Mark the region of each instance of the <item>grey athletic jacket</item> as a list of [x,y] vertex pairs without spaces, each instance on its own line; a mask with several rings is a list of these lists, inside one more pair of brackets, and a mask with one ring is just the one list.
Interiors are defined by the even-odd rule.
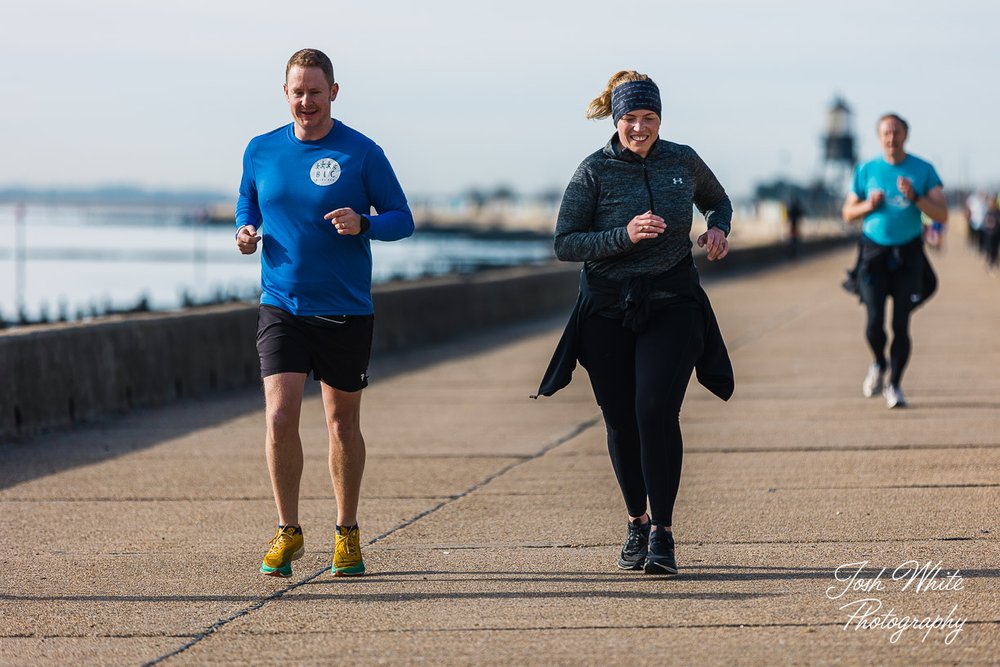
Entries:
[[[691,147],[659,139],[651,148],[645,159],[622,147],[614,134],[605,147],[584,159],[566,189],[558,215],[555,237],[555,252],[560,261],[585,261],[587,270],[610,279],[623,280],[638,276],[657,275],[675,266],[689,254],[692,246],[690,239],[693,217],[692,203],[705,217],[709,228],[717,227],[728,235],[732,216],[732,205],[724,189],[708,167]],[[667,230],[658,237],[632,244],[625,227],[632,218],[649,210],[665,219]]]

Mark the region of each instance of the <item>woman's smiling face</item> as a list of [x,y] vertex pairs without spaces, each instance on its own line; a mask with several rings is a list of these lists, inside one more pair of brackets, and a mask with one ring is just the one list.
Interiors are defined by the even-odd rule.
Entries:
[[659,116],[655,112],[645,109],[636,109],[625,114],[618,120],[617,127],[618,135],[621,145],[644,158],[657,139],[661,121]]

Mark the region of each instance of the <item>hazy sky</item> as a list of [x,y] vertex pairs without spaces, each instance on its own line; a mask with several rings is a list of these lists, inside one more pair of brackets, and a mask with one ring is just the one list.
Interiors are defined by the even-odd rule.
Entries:
[[877,152],[873,123],[881,112],[896,110],[912,123],[909,150],[935,162],[947,187],[967,183],[1000,184],[1000,131],[997,126],[1000,3],[983,0],[845,0],[821,3],[802,0],[691,0],[687,2],[556,2],[517,0],[489,3],[447,1],[283,3],[252,0],[90,1],[5,0],[0,11],[0,185],[75,187],[111,183],[160,188],[206,188],[236,193],[246,141],[291,120],[281,90],[286,59],[299,47],[318,47],[331,55],[342,91],[333,108],[335,117],[370,135],[383,147],[410,194],[454,192],[473,185],[490,187],[502,182],[526,192],[564,186],[581,159],[604,143],[613,130],[610,120],[586,121],[583,111],[615,70],[634,68],[652,75],[661,88],[664,105],[663,138],[694,146],[733,195],[747,194],[755,181],[783,174],[803,181],[816,175],[821,163],[819,138],[833,94],[842,93],[853,108],[862,157]]

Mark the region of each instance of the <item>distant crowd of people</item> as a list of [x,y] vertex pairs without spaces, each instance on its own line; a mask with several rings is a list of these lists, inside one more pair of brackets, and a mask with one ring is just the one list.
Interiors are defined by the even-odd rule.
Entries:
[[1000,193],[988,193],[980,191],[972,194],[967,198],[965,205],[965,213],[968,226],[968,239],[971,246],[983,254],[985,258],[987,269],[994,274],[998,269],[998,256],[1000,249]]

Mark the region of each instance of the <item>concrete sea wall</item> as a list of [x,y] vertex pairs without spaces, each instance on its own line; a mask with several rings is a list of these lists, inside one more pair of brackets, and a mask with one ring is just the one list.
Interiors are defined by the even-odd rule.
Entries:
[[[257,304],[232,304],[173,312],[109,317],[100,321],[28,327],[0,332],[0,440],[24,437],[129,410],[259,383],[259,364],[255,344]],[[578,269],[570,264],[491,271],[478,274],[385,285],[374,289],[376,320],[374,347],[377,352],[442,341],[475,331],[570,309],[577,289]]]

